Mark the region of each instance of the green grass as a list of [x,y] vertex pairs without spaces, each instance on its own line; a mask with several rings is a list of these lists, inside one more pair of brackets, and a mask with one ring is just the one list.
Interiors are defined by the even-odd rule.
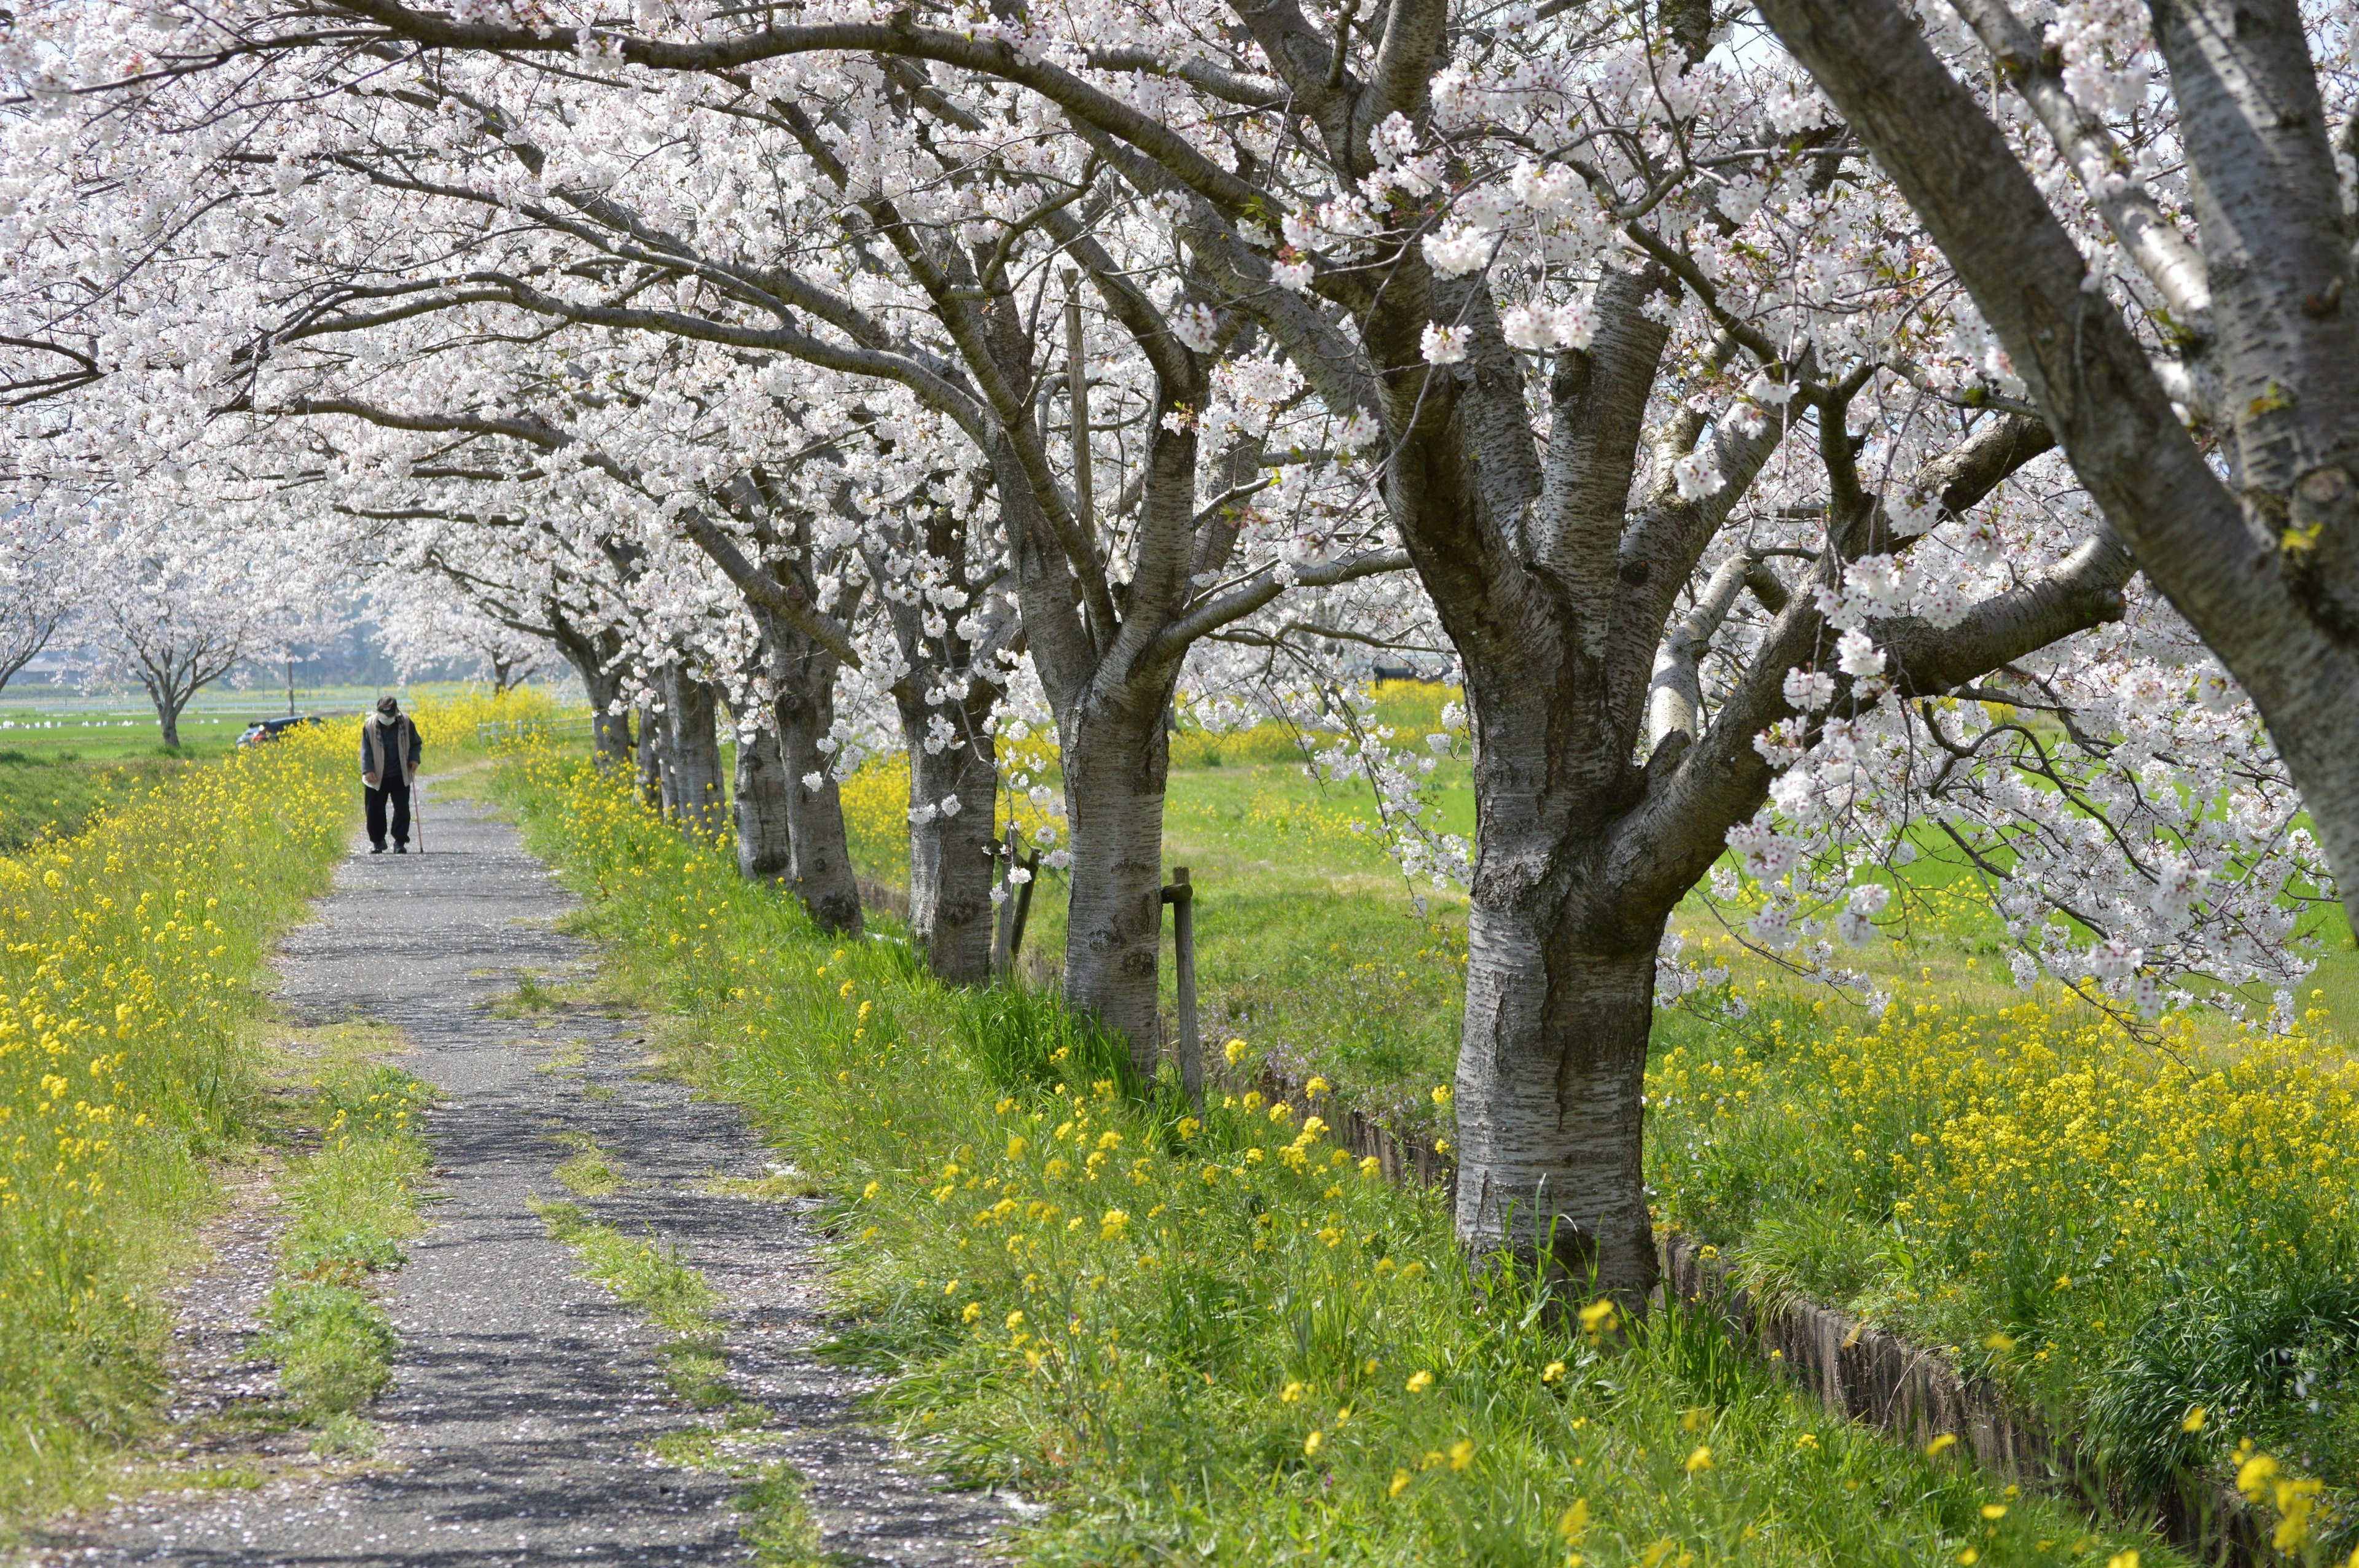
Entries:
[[701,1272],[653,1240],[637,1241],[592,1218],[579,1204],[532,1199],[530,1205],[552,1236],[575,1250],[585,1273],[671,1336],[657,1351],[674,1398],[710,1418],[661,1436],[652,1445],[653,1455],[663,1463],[724,1473],[746,1483],[734,1500],[743,1537],[761,1568],[824,1568],[819,1530],[803,1504],[804,1480],[792,1465],[767,1451],[782,1435],[765,1429],[768,1411],[735,1397],[727,1381],[726,1345],[714,1314],[721,1301]]
[[[1633,1336],[1583,1334],[1571,1298],[1459,1257],[1439,1195],[1397,1188],[1355,1168],[1294,1108],[1232,1098],[1196,1122],[1169,1099],[1125,1093],[1083,1029],[1049,1022],[1045,1001],[943,991],[895,943],[829,943],[774,891],[743,884],[725,854],[689,844],[596,780],[547,762],[514,766],[502,779],[534,842],[590,900],[581,926],[608,940],[615,979],[659,1015],[674,1059],[704,1088],[744,1103],[796,1166],[832,1192],[843,1303],[856,1316],[834,1351],[886,1375],[880,1406],[974,1479],[1009,1482],[1050,1506],[1016,1541],[1027,1561],[1563,1564],[1573,1550],[1598,1563],[1865,1563],[2104,1562],[2125,1540],[2052,1504],[2005,1496],[1951,1454],[1922,1455],[1833,1417],[1736,1353],[1715,1325],[1667,1311]],[[2147,1563],[2175,1560],[2145,1541]]]
[[614,1156],[588,1135],[576,1132],[560,1132],[555,1140],[576,1152],[555,1167],[554,1174],[561,1184],[582,1196],[594,1197],[609,1195],[625,1184]]
[[829,1560],[822,1552],[821,1534],[803,1502],[805,1484],[799,1471],[782,1460],[761,1466],[734,1501],[746,1520],[743,1532],[756,1562],[766,1568],[824,1568]]
[[[1411,1128],[1430,1122],[1430,1090],[1451,1080],[1458,1037],[1466,922],[1463,896],[1407,883],[1376,840],[1353,829],[1375,823],[1374,795],[1364,784],[1317,784],[1298,764],[1174,766],[1167,797],[1165,863],[1189,867],[1194,886],[1200,997],[1211,1027],[1245,1036],[1259,1050],[1325,1074],[1369,1109],[1387,1108]],[[1024,938],[1027,969],[1047,984],[1062,963],[1068,883],[1060,873],[1044,871]],[[892,885],[907,884],[906,822],[875,824],[853,838],[854,859],[864,876]],[[1471,831],[1472,799],[1465,763],[1450,762],[1436,772],[1446,820],[1453,831]],[[1167,1020],[1175,1014],[1176,996],[1168,949],[1161,979]]]
[[[1997,1377],[2100,1454],[2114,1484],[2151,1492],[2232,1473],[2233,1444],[2248,1436],[2306,1475],[2359,1476],[2359,1341],[2334,1303],[2349,1286],[2359,1226],[2327,1202],[2311,1206],[2297,1269],[2192,1217],[2173,1218],[2152,1249],[2109,1243],[2115,1215],[2070,1199],[1982,1229],[1896,1223],[1894,1184],[1843,1185],[1854,1162],[1915,1159],[1919,1139],[1971,1140],[1972,1094],[1943,1091],[1886,1105],[1869,1139],[1828,1107],[1830,1061],[1803,1051],[1875,1026],[1860,1004],[1797,984],[1735,948],[1698,899],[1678,915],[1690,957],[1729,965],[1750,1011],[1740,1021],[1669,1009],[1657,1015],[1653,1063],[1768,1063],[1774,1099],[1737,1119],[1694,1117],[1692,1099],[1654,1119],[1648,1168],[1667,1220],[1727,1247],[1760,1291],[1832,1302]],[[1451,1080],[1461,1020],[1464,901],[1407,886],[1355,824],[1374,816],[1365,789],[1317,785],[1278,757],[1285,739],[1266,730],[1238,737],[1181,736],[1168,794],[1166,862],[1190,866],[1197,892],[1200,987],[1216,1049],[1227,1031],[1304,1076],[1323,1074],[1353,1102],[1419,1137],[1447,1132],[1430,1090]],[[1994,1020],[2024,1002],[2007,973],[2004,935],[1945,862],[1929,854],[1914,869],[1906,938],[1847,956],[1881,989],[1971,1019]],[[1000,1032],[962,1023],[962,1048],[997,1078],[1040,1081],[1043,1058],[1071,1040],[1054,1008],[1001,995],[984,1006],[1026,1013],[1025,1026]],[[2336,939],[2311,988],[2315,1033],[2359,1013],[2359,960],[2337,919],[2323,921]],[[1063,881],[1046,877],[1026,942],[1035,979],[1051,981],[1063,938]],[[907,867],[896,824],[879,816],[856,843],[867,875],[890,878]],[[2168,1183],[2108,1172],[2092,1174],[2090,1191],[2150,1195],[2143,1228],[2155,1230],[2170,1194]],[[2205,1020],[2186,1039],[2192,1062],[2233,1061],[2240,1048],[2223,1023]],[[1439,769],[1440,797],[1454,828],[1472,817],[1464,767]],[[2198,1100],[2159,1121],[2132,1119],[2118,1134],[2133,1148],[2214,1107]],[[2321,1514],[2321,1534],[2349,1549],[2359,1511],[2337,1496]],[[2094,1269],[2107,1285],[2102,1297],[2082,1282],[2060,1304],[2052,1281]],[[2019,1358],[1993,1359],[1982,1341],[2000,1331],[2025,1343]],[[2322,1086],[2314,1067],[2283,1080],[2296,1100]],[[2180,1434],[2178,1422],[2199,1404],[2212,1412],[2201,1434]],[[2081,1235],[2056,1246],[2046,1232],[2067,1211]],[[2125,1040],[2100,1056],[2155,1059]],[[1162,970],[1168,1020],[1174,977]]]
[[96,815],[155,786],[167,784],[192,762],[153,743],[142,749],[90,751],[12,744],[0,749],[0,852],[14,852],[44,837],[67,837],[81,832]]
[[277,1365],[282,1394],[299,1422],[314,1430],[314,1448],[321,1453],[366,1453],[374,1446],[374,1433],[358,1413],[388,1382],[397,1342],[393,1324],[370,1290],[372,1277],[402,1265],[402,1243],[422,1228],[419,1191],[430,1162],[417,1119],[433,1096],[426,1085],[402,1071],[346,1055],[315,1083],[320,1148],[292,1163],[277,1189],[291,1213],[279,1242],[279,1282],[273,1288],[254,1354]]
[[569,1246],[583,1262],[583,1275],[598,1282],[671,1336],[658,1351],[673,1393],[695,1410],[707,1411],[731,1406],[735,1400],[727,1384],[725,1354],[713,1313],[720,1300],[701,1273],[654,1240],[636,1240],[592,1218],[579,1204],[535,1199],[528,1201],[553,1238]]

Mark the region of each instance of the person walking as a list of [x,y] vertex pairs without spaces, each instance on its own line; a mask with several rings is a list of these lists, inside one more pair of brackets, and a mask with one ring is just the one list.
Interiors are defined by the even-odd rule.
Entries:
[[407,854],[410,823],[410,792],[422,754],[422,744],[414,722],[400,711],[396,697],[386,696],[377,700],[375,712],[364,719],[361,742],[361,765],[364,792],[366,824],[374,853],[384,853],[388,845],[388,804],[393,853]]

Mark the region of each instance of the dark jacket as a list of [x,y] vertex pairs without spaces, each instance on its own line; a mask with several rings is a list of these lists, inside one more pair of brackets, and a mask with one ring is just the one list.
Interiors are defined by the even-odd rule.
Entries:
[[382,761],[406,755],[399,780],[406,786],[414,781],[422,754],[422,744],[416,727],[407,714],[385,715],[372,713],[364,722],[359,760],[365,783],[373,775],[378,782],[374,787],[384,787],[387,782]]

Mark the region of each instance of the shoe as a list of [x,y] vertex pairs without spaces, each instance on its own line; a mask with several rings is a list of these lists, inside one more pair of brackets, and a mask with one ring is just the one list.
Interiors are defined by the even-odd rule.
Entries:
[[374,855],[385,853],[386,847],[381,843],[374,844],[370,852]]
[[397,842],[393,847],[392,852],[397,855],[402,855],[408,853],[406,844]]

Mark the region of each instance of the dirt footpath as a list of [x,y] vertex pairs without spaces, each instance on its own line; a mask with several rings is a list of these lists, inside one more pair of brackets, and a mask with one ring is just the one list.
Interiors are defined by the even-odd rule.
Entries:
[[[653,1351],[664,1337],[577,1273],[578,1261],[527,1207],[528,1196],[574,1201],[630,1236],[658,1236],[721,1292],[733,1390],[772,1411],[773,1454],[799,1468],[829,1556],[842,1563],[949,1564],[984,1561],[1009,1507],[991,1495],[949,1491],[923,1475],[853,1408],[867,1379],[817,1361],[824,1266],[802,1204],[730,1196],[714,1179],[761,1182],[772,1160],[736,1111],[647,1075],[639,1024],[581,1006],[503,1017],[523,974],[551,983],[590,972],[593,951],[549,927],[573,902],[506,825],[466,801],[429,801],[429,854],[369,856],[364,841],[284,951],[282,1000],[306,1024],[364,1019],[398,1027],[415,1047],[400,1065],[444,1091],[427,1125],[438,1169],[429,1221],[386,1295],[401,1336],[392,1388],[365,1413],[383,1429],[375,1459],[356,1475],[285,1473],[256,1490],[150,1494],[49,1539],[50,1562],[392,1564],[702,1563],[746,1560],[729,1477],[657,1463],[648,1445],[697,1419],[670,1397]],[[586,1135],[613,1154],[625,1186],[604,1198],[578,1198],[551,1175],[572,1151],[559,1134]]]

